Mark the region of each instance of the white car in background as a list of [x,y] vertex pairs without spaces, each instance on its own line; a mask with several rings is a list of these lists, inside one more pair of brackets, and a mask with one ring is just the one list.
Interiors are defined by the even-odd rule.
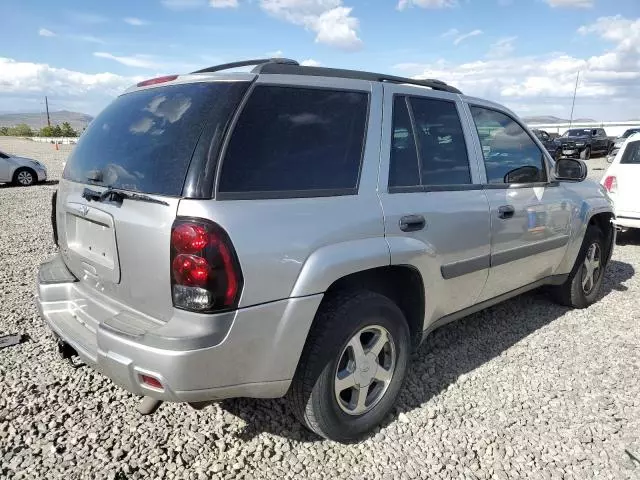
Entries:
[[28,186],[47,180],[47,172],[46,167],[36,160],[11,155],[4,152],[0,151],[0,183],[12,183],[21,186]]
[[614,203],[614,210],[616,217],[615,224],[622,229],[633,228],[640,228],[640,133],[635,133],[629,137],[619,150],[610,166],[607,170],[601,182],[609,194]]

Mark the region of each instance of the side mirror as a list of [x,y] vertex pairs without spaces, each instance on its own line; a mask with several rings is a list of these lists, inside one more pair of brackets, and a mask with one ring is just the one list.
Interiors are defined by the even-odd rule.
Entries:
[[503,177],[504,183],[510,184],[513,183],[525,183],[540,182],[540,169],[534,166],[523,166],[510,171]]
[[586,178],[588,170],[586,165],[582,160],[566,158],[556,160],[555,169],[555,176],[556,180],[567,181],[582,181]]

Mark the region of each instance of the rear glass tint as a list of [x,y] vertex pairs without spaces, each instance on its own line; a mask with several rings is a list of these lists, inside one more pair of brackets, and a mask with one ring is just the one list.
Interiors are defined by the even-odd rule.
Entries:
[[640,141],[633,141],[627,145],[620,161],[621,164],[640,164]]
[[63,178],[76,182],[96,184],[132,191],[173,196],[181,195],[185,178],[194,149],[205,125],[212,124],[212,129],[224,128],[237,104],[249,85],[245,82],[205,82],[174,85],[133,92],[120,96],[95,118],[81,137],[66,165]]
[[[286,196],[305,196],[354,193],[357,187],[365,135],[368,104],[368,94],[363,92],[344,91],[296,87],[259,86],[254,89],[235,126],[223,163],[218,192],[231,198],[236,194],[267,192],[289,192]],[[245,198],[252,195],[238,195]],[[307,192],[297,194],[291,192]]]

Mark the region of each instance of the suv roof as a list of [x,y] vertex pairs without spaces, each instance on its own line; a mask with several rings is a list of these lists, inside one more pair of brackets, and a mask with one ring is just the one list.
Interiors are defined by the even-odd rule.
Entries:
[[251,73],[260,74],[279,74],[313,76],[331,77],[395,83],[410,84],[428,87],[435,90],[461,94],[462,92],[440,80],[434,79],[415,79],[370,72],[353,70],[320,67],[302,66],[295,60],[283,58],[269,58],[265,59],[256,59],[223,64],[205,68],[191,73],[210,73],[248,66],[255,66]]

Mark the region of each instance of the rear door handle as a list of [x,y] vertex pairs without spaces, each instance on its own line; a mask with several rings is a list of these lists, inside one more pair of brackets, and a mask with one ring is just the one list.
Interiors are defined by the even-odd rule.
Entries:
[[498,214],[499,218],[506,219],[514,217],[515,209],[512,205],[503,205],[505,206],[500,206],[498,209]]
[[400,218],[399,225],[400,229],[405,232],[410,232],[422,230],[426,225],[425,218],[421,215],[407,215]]

